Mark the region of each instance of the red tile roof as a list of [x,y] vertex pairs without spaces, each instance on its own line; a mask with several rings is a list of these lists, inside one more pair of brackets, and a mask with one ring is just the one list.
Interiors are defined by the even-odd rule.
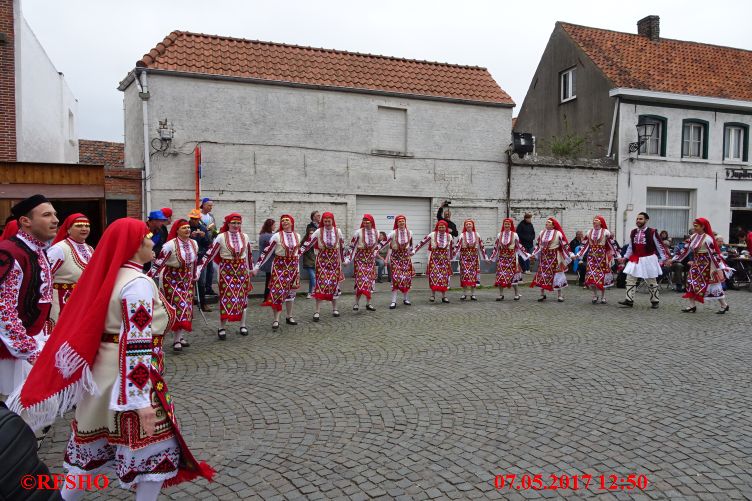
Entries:
[[557,23],[617,87],[752,101],[752,51],[693,42],[661,38],[655,42],[644,36],[559,22]]
[[298,84],[444,98],[505,105],[514,105],[513,99],[496,83],[486,68],[404,59],[375,55],[232,38],[178,31],[174,31],[139,61],[136,66],[162,70],[254,79]]
[[81,139],[79,142],[79,164],[103,165],[107,168],[124,168],[124,143],[102,141],[88,140]]

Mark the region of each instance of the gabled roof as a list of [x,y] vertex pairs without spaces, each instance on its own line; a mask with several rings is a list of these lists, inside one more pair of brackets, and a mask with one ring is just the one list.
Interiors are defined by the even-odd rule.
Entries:
[[654,42],[645,36],[558,22],[558,24],[617,88],[626,88],[740,100],[752,101],[752,51],[693,42],[661,38]]
[[81,139],[79,142],[79,164],[103,165],[107,168],[124,168],[124,143]]
[[414,60],[268,42],[248,40],[178,31],[174,31],[136,63],[137,67],[177,72],[240,78],[310,86],[349,89],[474,102],[486,104],[514,106],[513,100],[496,82],[486,68]]

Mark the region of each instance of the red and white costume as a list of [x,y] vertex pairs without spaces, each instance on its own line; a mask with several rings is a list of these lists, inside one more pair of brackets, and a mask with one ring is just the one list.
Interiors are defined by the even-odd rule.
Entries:
[[36,360],[49,334],[52,323],[49,318],[52,301],[52,273],[45,253],[47,245],[20,229],[16,235],[0,243],[0,394],[9,395],[21,385],[31,369],[30,363]]
[[623,257],[628,260],[623,272],[634,277],[646,279],[659,277],[662,273],[661,266],[661,262],[669,258],[669,251],[660,239],[656,230],[648,227],[641,228],[636,228],[631,231],[628,246]]
[[148,276],[154,278],[162,275],[161,286],[166,299],[176,312],[176,319],[171,329],[175,333],[192,331],[194,289],[194,284],[197,279],[198,245],[196,241],[190,238],[181,238],[176,235],[181,227],[189,226],[188,220],[180,219],[173,224],[167,241],[161,249],[160,254],[149,269]]
[[592,287],[601,290],[613,286],[614,280],[612,269],[615,256],[620,256],[620,251],[616,242],[613,236],[608,229],[605,220],[602,216],[596,216],[601,225],[600,229],[591,228],[585,235],[582,241],[579,252],[576,257],[580,259],[587,253],[588,257],[587,259],[585,279],[585,286]]
[[[497,236],[492,254],[489,259],[497,262],[496,271],[496,278],[494,286],[501,288],[509,288],[522,282],[522,271],[518,257],[528,260],[530,256],[520,242],[519,238],[515,230],[514,223],[511,218],[505,218],[502,224],[502,230]],[[503,228],[505,222],[510,222],[510,230],[504,230]]]
[[294,231],[294,219],[289,215],[282,215],[280,221],[286,218],[291,221],[291,231],[285,232],[282,228],[273,234],[266,248],[262,252],[255,266],[256,271],[269,259],[273,259],[271,271],[271,278],[269,286],[270,291],[268,301],[265,305],[271,306],[274,311],[281,311],[283,302],[295,301],[295,291],[300,287],[299,265],[301,236]]
[[[448,227],[445,221],[441,220],[436,223],[434,231],[425,236],[418,245],[414,248],[413,253],[417,253],[424,245],[429,244],[429,256],[426,273],[429,281],[429,286],[432,292],[446,292],[450,286],[450,279],[452,275],[451,260],[455,253],[455,247],[452,236],[448,231]],[[444,228],[443,232],[439,230],[440,226]]]
[[568,240],[559,223],[553,218],[548,218],[553,224],[554,228],[550,230],[544,230],[539,234],[535,248],[532,255],[538,256],[539,262],[538,269],[529,287],[540,287],[542,292],[547,291],[560,290],[568,286],[565,273],[571,260]]
[[368,219],[371,223],[371,228],[367,230],[362,222],[359,229],[353,234],[349,248],[348,261],[353,261],[354,271],[354,286],[356,296],[365,296],[370,301],[376,277],[375,268],[375,260],[380,244],[374,218],[369,214],[364,214],[363,219]]
[[94,249],[84,242],[79,243],[68,236],[68,232],[74,224],[89,224],[89,220],[85,215],[76,213],[68,217],[60,228],[57,236],[47,251],[47,256],[50,264],[53,280],[53,300],[50,318],[55,322],[74,289],[83,271],[91,258]]
[[315,277],[316,281],[314,291],[312,295],[315,299],[330,301],[337,300],[341,293],[340,283],[345,280],[342,266],[344,259],[344,241],[342,233],[336,225],[333,214],[329,212],[322,213],[321,222],[328,218],[332,220],[332,226],[328,229],[322,224],[301,247],[300,252],[302,256],[309,248],[314,247],[316,256],[315,267]]
[[703,218],[699,218],[694,222],[701,225],[705,228],[705,233],[696,233],[691,236],[689,242],[672,260],[683,261],[691,251],[692,255],[692,263],[687,275],[686,293],[682,297],[703,303],[707,300],[721,300],[725,298],[725,293],[722,286],[727,277],[732,274],[732,270],[725,262],[714,240],[712,228],[707,220]]
[[233,213],[225,217],[225,222],[214,241],[212,246],[199,264],[197,274],[200,274],[202,267],[210,265],[213,259],[219,264],[219,288],[220,320],[233,322],[242,321],[248,302],[248,294],[252,289],[249,272],[252,267],[252,256],[251,243],[248,235],[240,231],[231,230],[228,224],[232,221],[243,221],[239,213]]
[[[415,274],[411,257],[414,253],[413,248],[413,234],[407,227],[405,215],[398,215],[395,219],[393,231],[388,235],[386,240],[379,245],[379,250],[385,246],[389,245],[389,250],[386,257],[386,262],[390,267],[392,278],[392,291],[394,292],[398,290],[405,294],[409,292]],[[398,228],[398,222],[401,220],[405,221],[405,226],[402,230]]]
[[[480,271],[480,259],[486,259],[484,246],[481,238],[475,228],[475,224],[473,220],[468,219],[463,224],[463,230],[459,237],[456,247],[456,253],[455,258],[459,258],[460,272],[460,285],[463,287],[476,287],[479,279]],[[472,230],[468,231],[466,227],[468,223],[472,223]]]

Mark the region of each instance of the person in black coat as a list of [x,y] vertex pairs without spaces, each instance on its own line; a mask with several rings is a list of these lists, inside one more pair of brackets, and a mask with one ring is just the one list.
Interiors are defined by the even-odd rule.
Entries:
[[[529,254],[533,251],[536,237],[535,229],[532,223],[532,213],[526,213],[522,222],[520,222],[516,229],[521,244]],[[520,258],[520,263],[522,268],[525,273],[529,273],[530,267],[530,261]]]
[[439,208],[437,214],[437,220],[446,222],[448,227],[448,231],[455,239],[459,234],[457,228],[454,222],[451,221],[451,210],[449,209],[450,201],[445,201]]

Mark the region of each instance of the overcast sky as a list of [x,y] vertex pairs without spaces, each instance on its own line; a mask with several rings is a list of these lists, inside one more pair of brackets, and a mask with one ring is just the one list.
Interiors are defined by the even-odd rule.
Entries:
[[660,15],[662,37],[752,49],[752,3],[747,0],[621,1],[507,1],[381,0],[376,2],[305,0],[286,1],[196,0],[22,0],[22,12],[58,70],[62,72],[79,102],[79,134],[80,138],[123,141],[122,94],[116,90],[119,81],[135,66],[135,62],[174,29],[251,39],[487,67],[500,86],[513,97],[518,111],[538,62],[557,20],[636,34],[636,20],[651,14]]

